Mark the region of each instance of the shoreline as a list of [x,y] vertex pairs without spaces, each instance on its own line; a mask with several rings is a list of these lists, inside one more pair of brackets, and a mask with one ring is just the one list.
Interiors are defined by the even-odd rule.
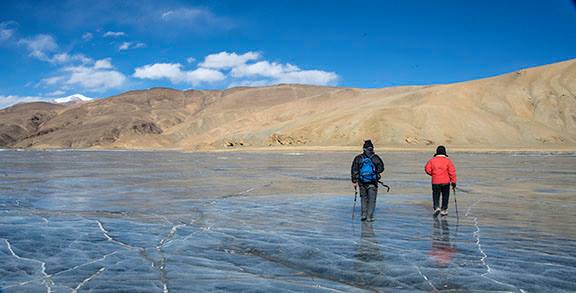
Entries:
[[[60,152],[73,151],[98,152],[99,151],[122,152],[171,152],[194,153],[234,153],[267,152],[271,153],[278,152],[302,152],[306,153],[323,152],[362,152],[361,146],[357,147],[345,146],[276,146],[274,147],[241,147],[217,149],[196,149],[174,148],[83,148],[79,149],[69,148],[0,148],[0,151],[62,151]],[[460,147],[456,146],[452,147],[448,146],[449,151],[453,153],[576,153],[576,147],[550,147],[546,148],[526,147]],[[434,152],[435,146],[429,147],[375,147],[376,152],[421,153]]]
[[[354,147],[330,146],[316,146],[314,147],[252,147],[240,148],[220,149],[208,150],[199,152],[257,152],[261,151],[266,152],[321,152],[325,151],[336,152],[362,152],[362,146]],[[491,147],[452,147],[448,146],[449,151],[455,153],[516,153],[520,152],[533,153],[571,153],[576,152],[576,147],[563,147],[545,148],[523,147],[505,147],[501,148]],[[393,152],[416,153],[434,152],[436,150],[436,146],[426,147],[380,147],[376,146],[374,151],[381,152]],[[182,150],[185,152],[198,152],[196,151],[192,151]]]

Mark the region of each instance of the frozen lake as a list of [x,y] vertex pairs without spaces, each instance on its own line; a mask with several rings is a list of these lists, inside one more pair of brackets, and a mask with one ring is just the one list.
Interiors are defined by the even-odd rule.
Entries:
[[0,151],[0,292],[73,292],[78,291],[187,292],[210,291],[287,292],[358,292],[391,291],[400,292],[437,291],[576,292],[576,154],[453,154],[462,190],[457,193],[459,218],[457,222],[453,199],[450,200],[450,215],[447,220],[435,220],[431,215],[431,186],[422,168],[430,155],[407,153],[380,153],[386,164],[384,181],[392,187],[390,193],[379,192],[375,223],[360,224],[357,204],[355,222],[351,219],[354,194],[348,175],[353,153],[227,153],[193,154],[170,152]]

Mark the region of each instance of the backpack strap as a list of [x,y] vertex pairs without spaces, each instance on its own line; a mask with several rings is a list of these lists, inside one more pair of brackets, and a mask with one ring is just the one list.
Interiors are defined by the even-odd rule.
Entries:
[[383,181],[378,180],[377,182],[382,185],[382,186],[387,188],[387,192],[389,192],[390,188],[390,187],[382,182]]

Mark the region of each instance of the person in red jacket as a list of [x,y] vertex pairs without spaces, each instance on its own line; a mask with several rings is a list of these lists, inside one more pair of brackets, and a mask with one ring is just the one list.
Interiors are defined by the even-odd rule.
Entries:
[[[448,216],[448,206],[450,190],[450,184],[454,189],[456,186],[456,170],[453,162],[449,159],[444,146],[438,146],[434,158],[428,161],[425,167],[425,172],[432,177],[433,205],[433,213],[436,217],[439,213],[443,216]],[[439,204],[440,194],[442,194],[442,199],[441,208],[439,208]]]

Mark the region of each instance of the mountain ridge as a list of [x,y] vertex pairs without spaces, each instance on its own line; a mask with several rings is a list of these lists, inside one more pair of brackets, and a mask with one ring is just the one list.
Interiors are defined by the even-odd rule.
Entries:
[[240,87],[223,90],[178,90],[167,88],[157,88],[130,91],[119,95],[72,105],[56,106],[21,104],[0,111],[0,147],[11,148],[176,149],[187,150],[241,149],[254,148],[263,149],[286,146],[307,148],[350,147],[361,145],[362,139],[371,138],[378,146],[394,148],[423,148],[438,144],[464,148],[496,149],[515,148],[547,149],[554,148],[576,148],[576,59],[520,70],[507,74],[476,80],[447,84],[366,89],[285,84],[262,87]]

